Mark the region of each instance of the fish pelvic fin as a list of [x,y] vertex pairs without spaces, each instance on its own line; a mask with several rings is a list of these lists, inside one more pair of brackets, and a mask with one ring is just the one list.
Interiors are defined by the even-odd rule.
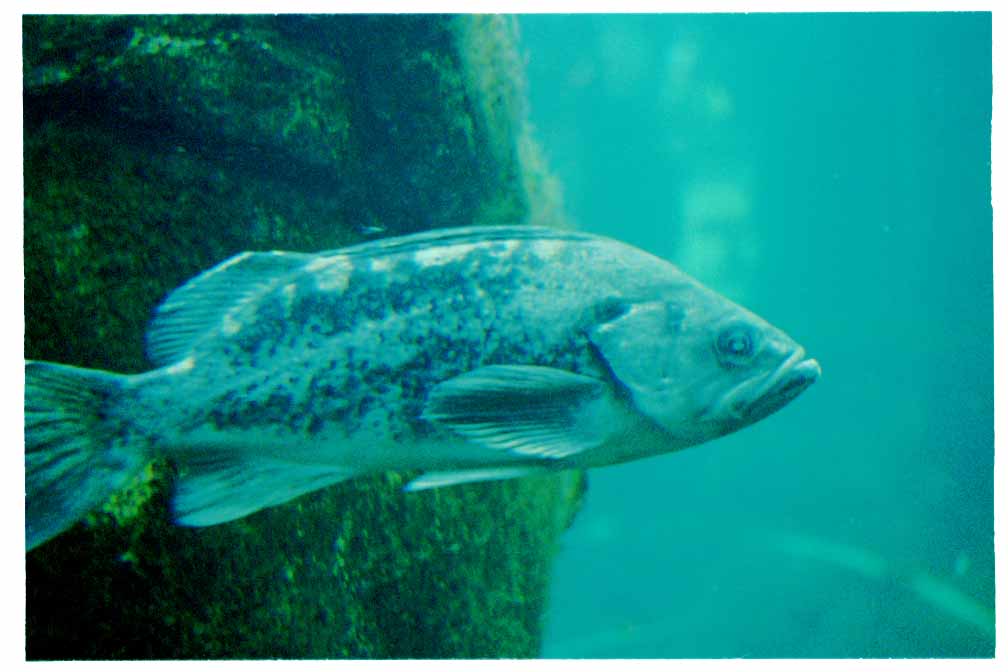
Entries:
[[427,472],[407,483],[402,489],[408,492],[438,488],[460,484],[510,479],[550,473],[550,469],[544,466],[528,465],[475,469],[462,469],[451,471],[433,471]]
[[40,361],[25,361],[24,429],[25,443],[25,514],[26,550],[30,550],[64,531],[129,481],[147,463],[145,439],[123,422],[114,410],[123,395],[125,375]]

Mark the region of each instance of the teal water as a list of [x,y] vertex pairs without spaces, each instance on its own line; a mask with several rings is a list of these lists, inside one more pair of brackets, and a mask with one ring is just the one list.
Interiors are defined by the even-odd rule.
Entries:
[[592,472],[585,508],[567,535],[554,572],[544,654],[548,657],[987,657],[994,653],[992,212],[990,202],[991,16],[960,14],[568,16],[523,16],[520,21],[528,68],[533,121],[552,167],[564,184],[566,208],[580,228],[624,239],[666,258],[788,332],[822,363],[823,379],[786,409],[742,432],[684,452]]

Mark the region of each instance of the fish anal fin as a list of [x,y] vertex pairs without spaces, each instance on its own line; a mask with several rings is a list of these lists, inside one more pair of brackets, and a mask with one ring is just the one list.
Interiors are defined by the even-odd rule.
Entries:
[[175,521],[180,524],[191,526],[209,526],[241,518],[262,509],[282,504],[299,496],[355,476],[356,470],[325,465],[294,463],[275,458],[250,457],[239,451],[222,448],[218,450],[195,450],[179,458],[181,471],[172,505]]

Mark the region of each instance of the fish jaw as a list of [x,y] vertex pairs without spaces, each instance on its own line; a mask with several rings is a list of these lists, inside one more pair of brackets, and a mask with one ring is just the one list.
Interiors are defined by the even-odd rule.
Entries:
[[776,368],[765,376],[744,382],[730,390],[717,406],[715,414],[740,428],[756,422],[779,410],[792,401],[819,378],[821,374],[821,368],[816,359],[806,357],[804,348],[799,347]]

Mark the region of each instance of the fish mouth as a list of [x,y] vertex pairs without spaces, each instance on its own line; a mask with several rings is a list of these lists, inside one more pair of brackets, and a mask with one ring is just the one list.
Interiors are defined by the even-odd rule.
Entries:
[[805,357],[805,351],[799,348],[773,372],[767,376],[763,383],[753,396],[751,401],[742,411],[741,416],[748,422],[754,422],[775,412],[797,397],[821,376],[821,368],[817,360]]

